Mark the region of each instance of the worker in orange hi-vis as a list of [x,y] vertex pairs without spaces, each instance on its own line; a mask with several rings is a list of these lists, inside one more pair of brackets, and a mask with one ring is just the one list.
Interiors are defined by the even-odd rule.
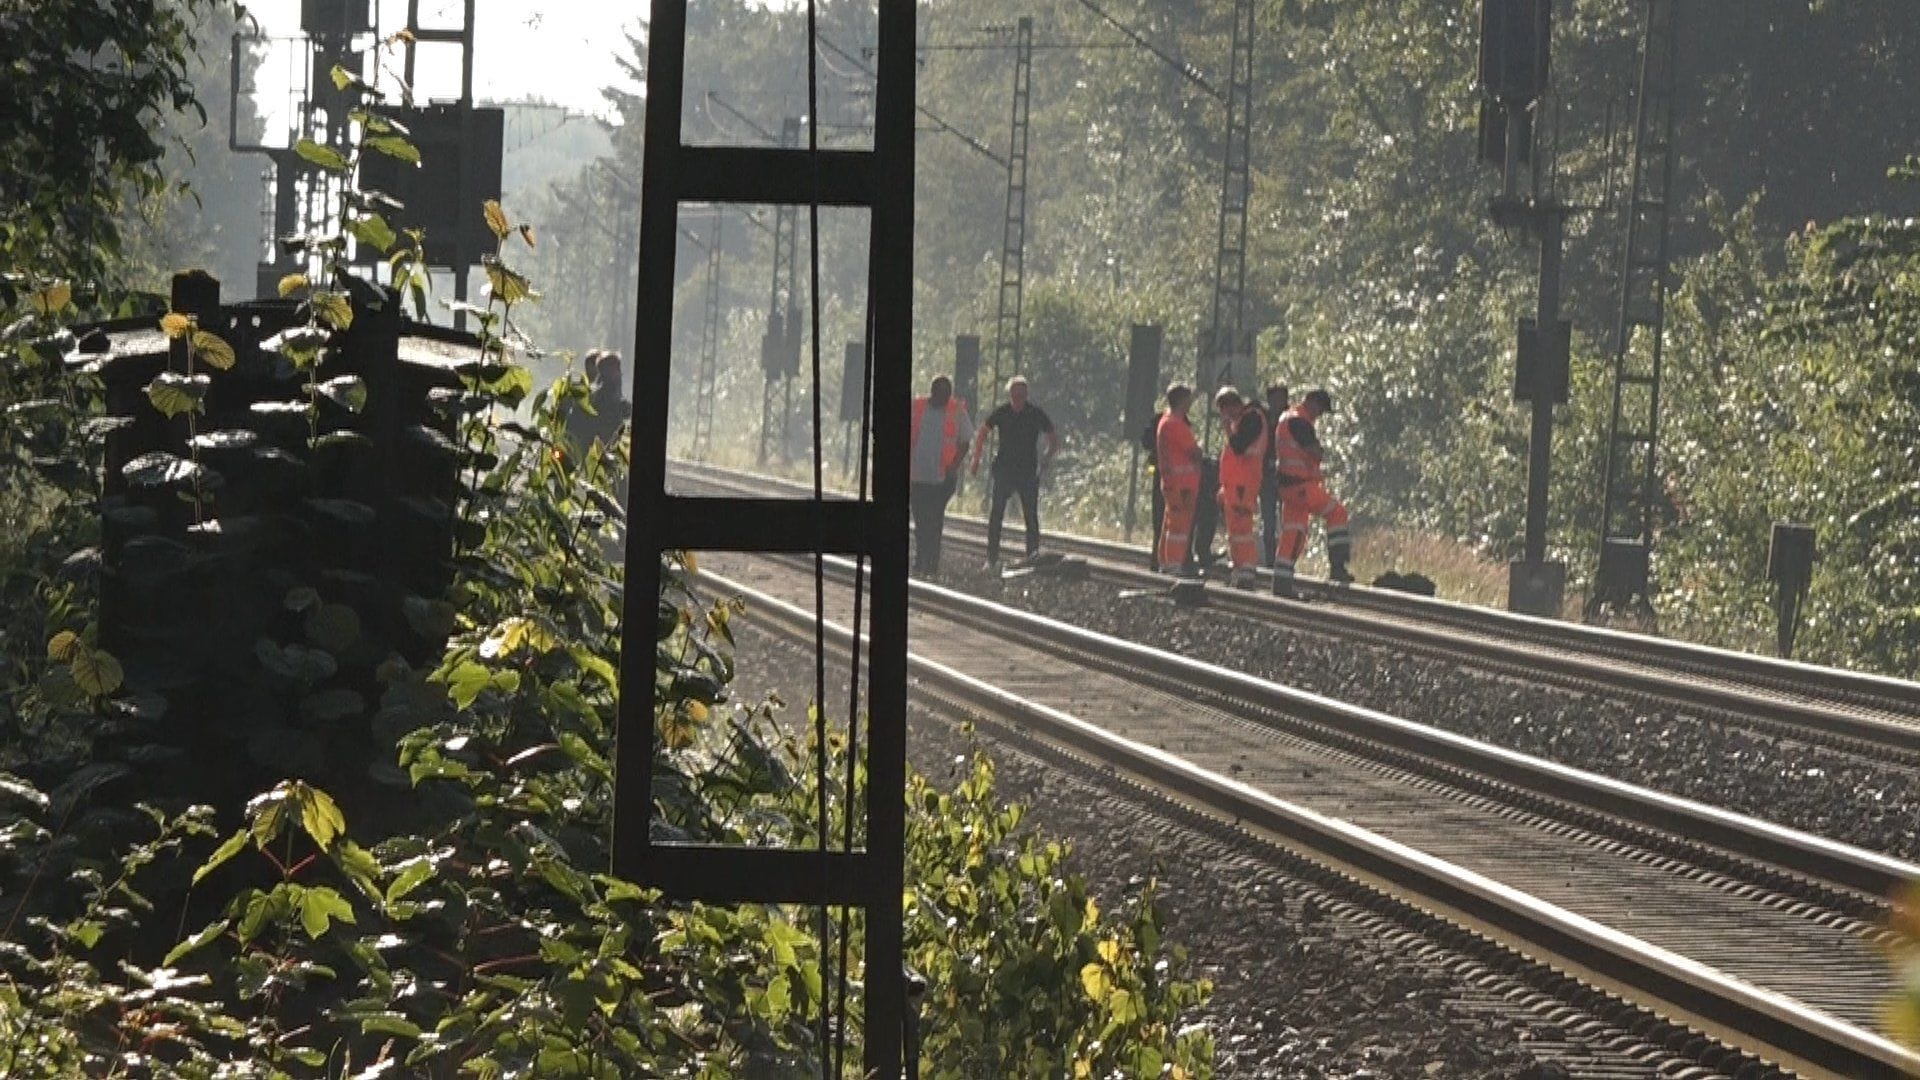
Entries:
[[1232,572],[1229,583],[1243,589],[1255,585],[1259,550],[1256,521],[1269,435],[1266,412],[1230,387],[1219,390],[1214,404],[1222,419],[1227,442],[1221,454],[1219,499],[1227,522]]
[[1354,579],[1348,569],[1351,547],[1348,511],[1324,488],[1323,453],[1315,428],[1316,420],[1334,410],[1329,392],[1314,388],[1284,414],[1275,427],[1277,471],[1281,488],[1281,527],[1274,567],[1273,593],[1279,596],[1292,596],[1295,567],[1306,546],[1308,530],[1312,517],[1321,517],[1326,525],[1330,580],[1344,584]]
[[1164,505],[1163,523],[1158,542],[1157,566],[1161,572],[1182,573],[1187,567],[1191,534],[1198,503],[1202,454],[1187,417],[1194,396],[1190,387],[1176,383],[1168,387],[1166,394],[1167,408],[1156,425],[1155,458]]

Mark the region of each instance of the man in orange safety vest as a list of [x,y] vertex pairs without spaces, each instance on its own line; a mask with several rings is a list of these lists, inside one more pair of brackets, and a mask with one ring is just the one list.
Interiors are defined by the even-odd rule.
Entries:
[[[938,574],[945,515],[955,490],[964,449],[973,434],[973,424],[965,401],[953,395],[952,381],[945,375],[934,378],[928,395],[913,400],[911,419],[910,500],[915,536],[914,572],[926,575]],[[928,411],[934,412],[933,423],[927,423]]]
[[1168,387],[1166,394],[1167,407],[1157,423],[1155,439],[1155,460],[1164,507],[1157,551],[1157,567],[1161,572],[1182,573],[1187,565],[1200,488],[1202,455],[1188,417],[1193,395],[1190,387],[1177,383]]
[[1344,505],[1327,492],[1324,484],[1323,453],[1315,427],[1317,419],[1333,411],[1330,394],[1325,389],[1313,389],[1283,415],[1275,427],[1277,469],[1281,491],[1281,528],[1274,566],[1273,593],[1279,596],[1292,596],[1295,567],[1306,546],[1308,529],[1313,516],[1324,519],[1331,581],[1345,583],[1354,580],[1348,568],[1351,548],[1348,513]]
[[1225,387],[1216,394],[1215,405],[1221,417],[1227,442],[1221,453],[1219,499],[1227,524],[1232,574],[1229,582],[1235,587],[1244,588],[1254,586],[1260,549],[1255,526],[1269,437],[1267,416],[1260,406],[1243,398],[1236,389]]

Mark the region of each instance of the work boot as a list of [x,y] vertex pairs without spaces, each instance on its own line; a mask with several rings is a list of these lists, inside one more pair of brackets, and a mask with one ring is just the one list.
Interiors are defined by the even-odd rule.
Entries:
[[1238,589],[1251,589],[1257,585],[1257,576],[1252,567],[1238,567],[1232,571],[1229,582],[1231,587]]
[[1342,584],[1352,583],[1355,579],[1348,569],[1349,552],[1345,545],[1329,547],[1329,580],[1335,583]]
[[1272,581],[1271,590],[1272,596],[1289,599],[1298,599],[1291,576],[1276,574]]

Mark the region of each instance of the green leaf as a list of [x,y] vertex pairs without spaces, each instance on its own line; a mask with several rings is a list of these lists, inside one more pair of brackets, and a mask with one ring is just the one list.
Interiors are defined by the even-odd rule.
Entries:
[[147,396],[157,411],[169,419],[191,412],[199,412],[211,383],[206,375],[186,375],[175,372],[162,372],[146,388]]
[[48,660],[59,663],[66,663],[70,661],[82,644],[80,636],[72,630],[63,630],[52,637],[48,642],[46,655]]
[[294,150],[298,156],[324,170],[337,173],[347,172],[348,162],[339,152],[329,147],[323,146],[308,138],[302,138],[295,145]]
[[1088,997],[1096,1003],[1103,1004],[1114,991],[1114,986],[1110,973],[1104,964],[1096,961],[1085,964],[1080,972],[1082,985]]
[[232,369],[237,361],[235,352],[231,345],[219,336],[204,330],[194,330],[190,339],[197,358],[216,370],[226,371]]
[[156,488],[177,484],[187,484],[198,478],[203,480],[212,475],[210,470],[194,462],[165,451],[154,451],[135,458],[122,466],[122,476],[135,488]]
[[323,885],[306,889],[299,899],[299,914],[303,928],[310,938],[316,940],[325,935],[333,920],[353,925],[355,918],[351,904],[334,889]]
[[242,850],[252,835],[248,829],[240,829],[227,839],[194,873],[192,883],[197,885],[203,878]]
[[50,316],[66,308],[71,303],[72,289],[69,284],[63,282],[54,284],[33,293],[29,298],[30,305],[35,312],[43,317]]
[[407,862],[402,870],[388,886],[385,893],[385,899],[390,905],[403,899],[421,885],[435,876],[437,870],[428,858],[417,858]]
[[361,1030],[366,1034],[376,1033],[401,1036],[412,1039],[420,1038],[422,1032],[419,1027],[400,1013],[384,1011],[361,1018]]
[[184,957],[210,943],[226,931],[230,920],[222,919],[209,924],[191,938],[176,945],[167,953],[162,962],[162,967],[171,967]]
[[533,290],[529,279],[491,257],[486,257],[482,263],[494,297],[508,304],[536,298],[538,294]]
[[279,281],[277,287],[278,295],[282,298],[286,298],[299,291],[309,286],[309,278],[303,273],[291,273],[283,276]]
[[381,215],[373,214],[348,222],[347,231],[359,241],[383,253],[388,252],[397,241],[397,236],[393,229]]
[[300,805],[302,827],[316,845],[325,850],[345,829],[345,819],[334,800],[325,792],[302,783],[295,786],[296,798]]
[[524,367],[510,364],[501,375],[485,384],[485,389],[496,397],[505,405],[516,406],[535,389],[532,373]]
[[343,604],[329,603],[308,610],[303,622],[303,632],[311,643],[337,656],[343,653],[359,639],[362,631],[361,620],[353,608]]
[[76,684],[85,694],[94,697],[105,697],[120,688],[124,681],[124,672],[116,658],[106,651],[81,645],[75,652],[68,666]]
[[0,794],[5,794],[30,803],[43,810],[47,809],[51,804],[50,798],[22,779],[7,773],[0,773]]
[[359,414],[365,409],[368,399],[368,388],[364,379],[356,375],[334,377],[321,383],[316,388],[318,393],[352,413]]
[[483,215],[489,227],[497,239],[504,239],[510,232],[512,227],[502,205],[496,200],[489,199],[483,205]]
[[366,145],[371,150],[417,165],[421,163],[421,156],[417,147],[406,138],[396,135],[382,135],[367,140]]
[[472,705],[479,695],[492,684],[493,672],[482,664],[466,660],[446,676],[449,694],[456,708],[465,709]]
[[377,859],[371,852],[350,840],[342,838],[332,852],[336,864],[347,877],[368,896],[378,898],[380,894],[376,879],[380,869]]
[[331,291],[319,291],[313,293],[307,300],[321,321],[335,330],[345,330],[351,327],[354,317],[350,299],[343,293]]
[[268,928],[280,922],[292,910],[291,891],[298,887],[283,882],[269,891],[252,890],[243,895],[240,902],[241,914],[235,929],[242,945],[249,944]]

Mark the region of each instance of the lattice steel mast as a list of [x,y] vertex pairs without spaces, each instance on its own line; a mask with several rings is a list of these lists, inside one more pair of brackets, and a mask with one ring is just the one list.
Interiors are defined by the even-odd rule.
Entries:
[[[763,463],[776,456],[784,463],[790,456],[788,429],[792,414],[792,379],[798,372],[802,339],[797,283],[797,240],[798,206],[783,203],[774,208],[774,242],[767,328],[762,344],[762,359],[765,376],[759,459]],[[788,116],[783,122],[779,144],[783,148],[797,148],[800,144],[800,119]]]
[[1623,259],[1621,301],[1614,362],[1614,390],[1606,460],[1598,573],[1586,613],[1590,620],[1606,605],[1651,614],[1650,563],[1655,514],[1659,493],[1656,467],[1673,174],[1678,0],[1648,0]]
[[717,355],[719,326],[724,208],[716,207],[709,237],[705,245],[707,257],[701,348],[697,377],[692,453],[696,459],[704,459],[710,452],[712,435],[714,402],[717,388]]
[[1026,231],[1026,197],[1033,44],[1033,23],[1030,17],[1021,17],[1016,28],[1011,132],[1007,160],[1008,177],[994,357],[994,377],[989,400],[997,402],[1002,379],[1010,372],[1018,372],[1021,361],[1021,330],[1024,276],[1024,246]]
[[[1253,0],[1235,0],[1228,86],[1226,93],[1226,142],[1223,148],[1221,194],[1213,302],[1206,349],[1202,353],[1197,385],[1209,396],[1224,378],[1230,380],[1233,362],[1249,354],[1252,346],[1245,329],[1246,301],[1246,243],[1250,197],[1250,152],[1253,52],[1255,17]],[[1207,428],[1210,432],[1212,413],[1209,407]]]

